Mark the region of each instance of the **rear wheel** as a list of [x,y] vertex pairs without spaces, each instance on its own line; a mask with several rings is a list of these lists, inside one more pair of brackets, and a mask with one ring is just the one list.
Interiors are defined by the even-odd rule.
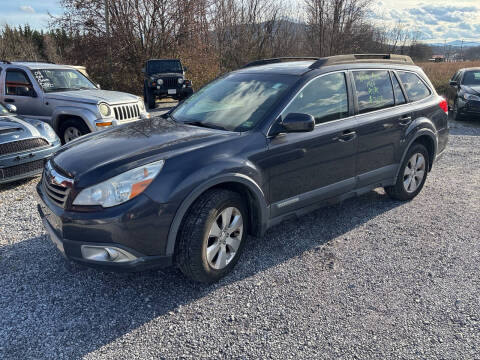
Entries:
[[90,130],[85,124],[82,120],[73,119],[69,119],[62,122],[59,129],[60,137],[63,144],[67,143],[79,137],[89,133]]
[[232,191],[221,189],[215,189],[205,193],[193,204],[187,213],[179,233],[176,254],[176,260],[182,272],[187,276],[196,281],[210,283],[218,280],[232,270],[239,258],[244,246],[247,231],[247,211],[240,195]]
[[420,144],[414,144],[409,150],[400,168],[395,185],[386,187],[385,190],[389,196],[395,199],[404,201],[412,199],[420,192],[423,187],[427,177],[429,158],[428,152],[424,145]]

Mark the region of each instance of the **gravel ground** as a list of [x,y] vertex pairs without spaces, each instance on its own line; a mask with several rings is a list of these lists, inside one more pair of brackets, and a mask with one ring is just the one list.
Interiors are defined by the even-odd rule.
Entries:
[[408,204],[392,201],[379,189],[358,198],[319,210],[296,221],[287,221],[269,230],[263,239],[249,238],[243,256],[232,275],[211,287],[188,282],[176,268],[135,274],[104,273],[66,264],[43,230],[36,210],[34,188],[38,179],[0,187],[0,359],[40,359],[225,358],[341,358],[480,359],[480,225],[478,218],[480,207],[480,128],[454,124],[448,152],[436,165],[420,195]]

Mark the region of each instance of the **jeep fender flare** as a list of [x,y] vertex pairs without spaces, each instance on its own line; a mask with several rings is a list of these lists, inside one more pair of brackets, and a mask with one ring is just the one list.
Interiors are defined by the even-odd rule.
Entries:
[[80,117],[84,122],[91,132],[93,132],[96,130],[94,125],[97,118],[96,114],[88,109],[73,107],[57,107],[52,115],[52,126],[58,134],[59,128],[59,118],[62,116],[73,116]]
[[194,189],[182,202],[178,208],[170,227],[167,240],[166,251],[166,256],[173,256],[174,252],[177,235],[184,217],[191,205],[207,190],[217,185],[224,183],[238,183],[247,187],[252,193],[259,210],[260,234],[264,233],[266,229],[268,215],[267,206],[264,194],[262,190],[254,180],[243,174],[236,173],[232,174],[223,174],[217,177],[211,179]]

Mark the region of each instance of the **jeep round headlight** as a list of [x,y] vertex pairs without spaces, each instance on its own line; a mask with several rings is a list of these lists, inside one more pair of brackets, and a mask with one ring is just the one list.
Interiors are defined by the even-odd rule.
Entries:
[[183,78],[178,78],[178,84],[183,84],[184,80]]
[[112,112],[110,106],[104,103],[101,103],[98,107],[101,115],[104,117],[106,117],[110,116]]
[[73,205],[88,205],[92,206],[99,205],[105,208],[115,206],[125,202],[135,197],[143,192],[150,184],[158,174],[164,165],[164,161],[160,160],[132,169],[98,184],[82,190],[73,201]]
[[158,85],[162,85],[163,84],[163,80],[161,79],[157,79],[156,81]]

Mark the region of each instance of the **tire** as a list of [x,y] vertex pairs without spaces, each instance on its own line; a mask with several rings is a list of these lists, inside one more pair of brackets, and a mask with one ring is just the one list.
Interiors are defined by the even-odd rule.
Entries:
[[[208,191],[193,203],[185,216],[177,239],[176,254],[176,263],[185,275],[195,281],[206,283],[211,283],[217,281],[230,272],[237,262],[242,253],[247,235],[248,222],[248,213],[242,199],[238,193],[222,189],[213,189]],[[224,225],[224,219],[228,219],[226,222],[230,227]],[[233,209],[230,215],[228,217],[229,209]]]
[[452,110],[452,116],[453,120],[457,121],[461,121],[463,120],[463,116],[459,113],[458,108],[458,99],[455,99],[454,104]]
[[145,102],[147,103],[148,109],[154,109],[155,107],[155,95],[151,93],[148,89],[148,87],[144,87],[144,94]]
[[[429,156],[428,152],[425,146],[419,143],[414,143],[408,151],[400,168],[395,185],[385,187],[386,193],[392,198],[398,200],[405,201],[413,199],[422,189],[426,180],[428,172]],[[412,166],[415,161],[413,156],[417,156],[415,166]],[[419,157],[423,157],[423,164],[419,165],[421,161]]]
[[84,135],[90,133],[90,129],[87,126],[82,120],[78,119],[69,119],[62,122],[59,129],[59,133],[62,144],[68,143],[76,138]]

